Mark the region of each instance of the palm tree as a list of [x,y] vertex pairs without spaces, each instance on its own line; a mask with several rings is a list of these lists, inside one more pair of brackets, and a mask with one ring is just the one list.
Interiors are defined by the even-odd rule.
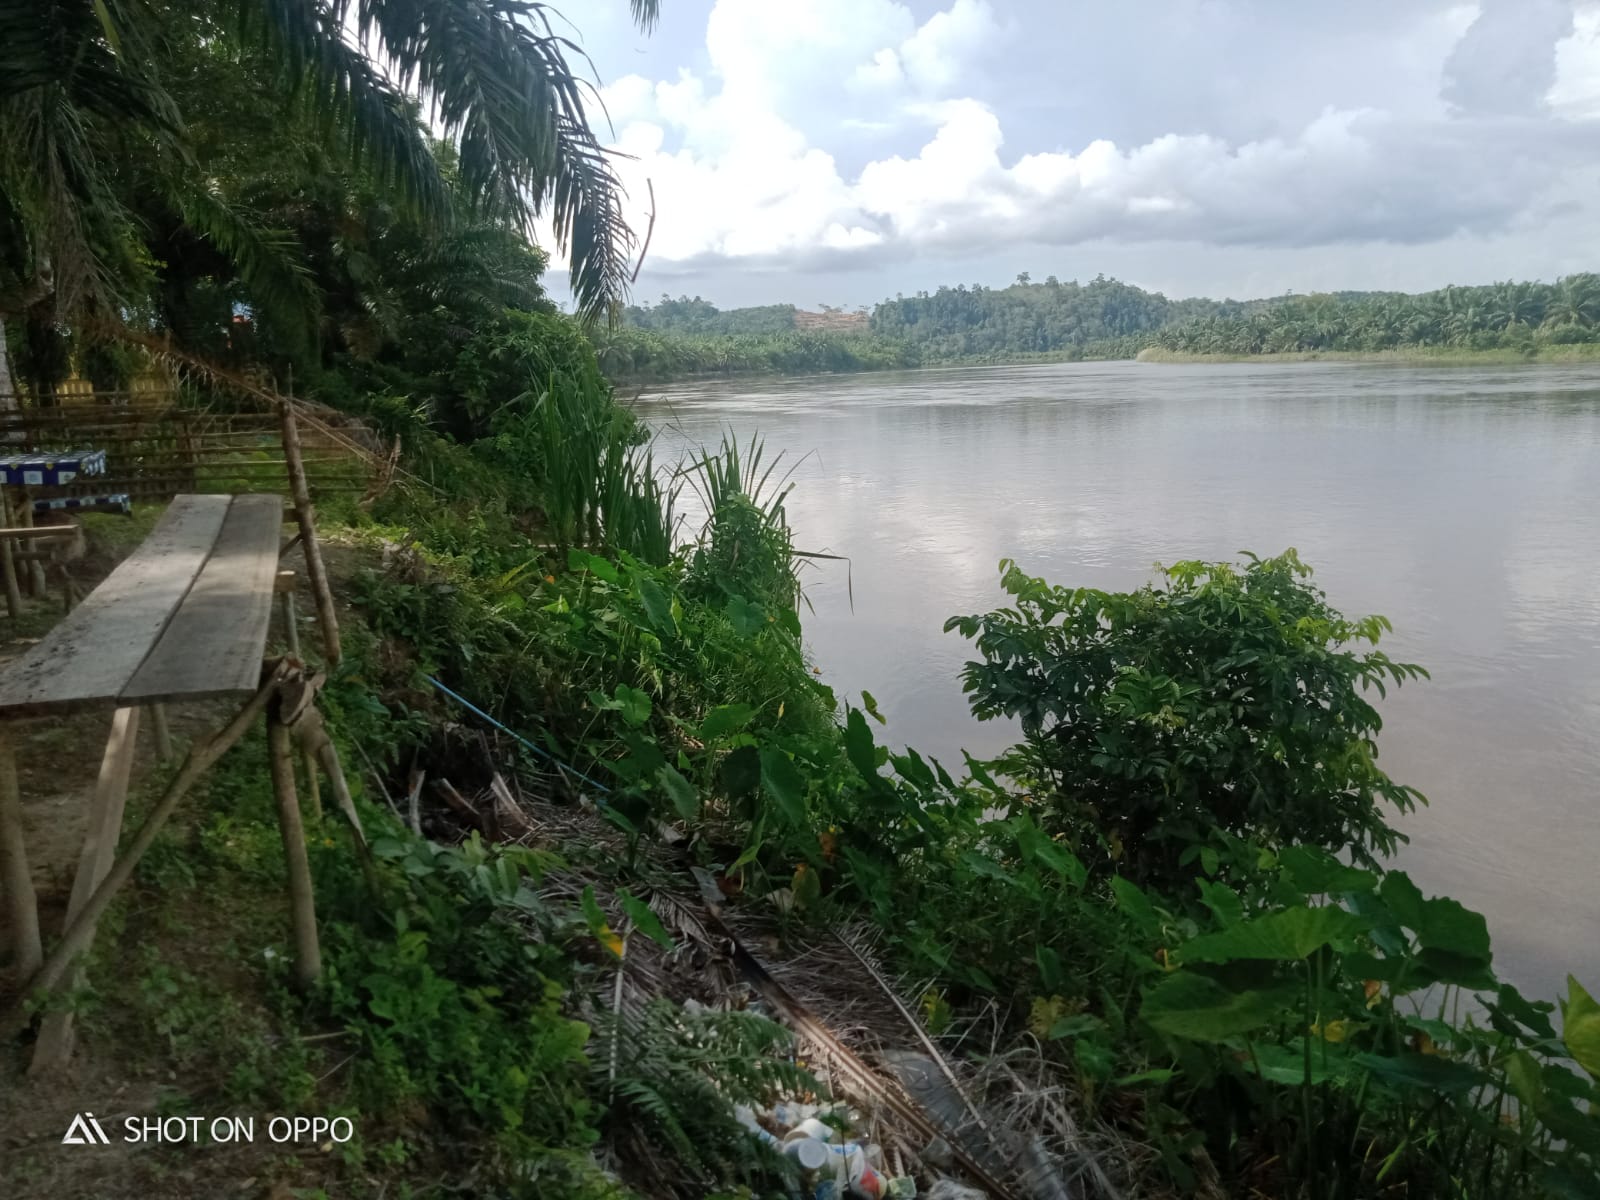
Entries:
[[1544,327],[1575,326],[1587,327],[1593,325],[1600,308],[1600,296],[1596,285],[1600,282],[1595,275],[1586,273],[1567,277],[1559,281],[1546,308]]
[[[626,289],[633,238],[621,216],[619,182],[588,121],[584,82],[567,61],[576,46],[553,29],[544,7],[479,0],[186,0],[161,9],[138,0],[40,0],[0,7],[0,341],[0,390],[10,390],[3,343],[5,320],[50,297],[58,322],[92,310],[114,318],[127,313],[149,278],[137,227],[112,186],[117,156],[127,148],[172,165],[164,177],[174,203],[196,229],[237,260],[242,273],[278,274],[277,284],[293,286],[264,231],[217,199],[185,146],[183,116],[160,82],[165,39],[203,22],[281,63],[278,85],[317,114],[327,137],[419,214],[443,229],[453,220],[451,200],[420,117],[456,149],[461,190],[478,216],[508,219],[526,229],[534,215],[550,215],[558,244],[570,259],[574,294],[585,320],[613,313]],[[634,21],[648,30],[658,18],[659,0],[629,0]]]

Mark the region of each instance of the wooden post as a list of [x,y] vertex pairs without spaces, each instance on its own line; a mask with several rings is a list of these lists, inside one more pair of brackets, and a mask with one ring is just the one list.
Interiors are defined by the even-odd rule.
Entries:
[[[0,573],[3,577],[8,612],[12,619],[19,618],[21,611],[21,600],[11,542],[7,540],[0,540]],[[9,503],[4,485],[0,483],[0,525],[10,526]]]
[[4,890],[12,935],[13,965],[18,979],[25,980],[40,968],[42,957],[36,898],[24,844],[20,797],[14,756],[9,740],[0,735],[0,887]]
[[236,714],[229,724],[209,738],[193,744],[181,767],[122,854],[76,916],[68,921],[62,937],[33,978],[31,986],[36,993],[47,993],[59,985],[76,955],[91,942],[94,926],[118,890],[124,886],[168,819],[198,778],[237,741],[261,715],[288,675],[288,667],[280,661],[264,676],[261,688]]
[[291,734],[275,708],[269,711],[267,726],[270,768],[287,868],[296,980],[304,988],[319,978],[321,966],[314,903],[302,821],[295,789]]
[[198,471],[198,456],[188,411],[175,408],[174,413],[179,430],[176,441],[176,447],[184,465],[189,491],[197,491],[199,486]]
[[163,703],[154,703],[149,706],[156,749],[158,758],[164,762],[171,759],[173,755],[173,745],[165,707]]
[[[295,573],[291,570],[280,570],[276,578],[275,588],[281,596],[287,648],[294,659],[301,660],[301,653],[294,599]],[[320,823],[323,814],[317,765],[313,751],[302,742],[299,747],[309,807],[315,822]]]
[[[134,754],[139,714],[137,707],[123,707],[115,710],[88,816],[88,826],[67,909],[68,923],[81,911],[112,865],[120,833]],[[70,1058],[74,1042],[73,1013],[56,1009],[44,1017],[28,1072],[30,1076],[41,1076],[64,1068]],[[74,972],[74,978],[82,980],[82,966]]]
[[[47,586],[43,562],[37,555],[28,558],[28,595],[37,600],[46,598]],[[21,501],[17,515],[18,526],[22,528],[35,528],[35,523],[31,498],[25,490],[21,494]]]
[[329,666],[338,665],[341,655],[336,611],[315,531],[313,509],[302,457],[298,430],[293,405],[287,401],[280,401],[280,417],[287,473],[302,541],[307,570],[322,632],[325,660]]

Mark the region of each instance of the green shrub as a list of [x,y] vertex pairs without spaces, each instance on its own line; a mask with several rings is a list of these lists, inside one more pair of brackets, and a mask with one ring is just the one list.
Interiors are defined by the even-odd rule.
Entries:
[[1244,566],[1186,561],[1163,570],[1160,583],[1125,594],[1053,587],[1003,562],[1002,584],[1017,604],[985,615],[952,618],[946,626],[974,639],[983,660],[968,663],[962,676],[976,716],[1018,718],[1026,740],[1007,767],[1048,792],[1045,811],[1050,828],[1079,844],[1100,842],[1123,873],[1139,879],[1174,880],[1215,828],[1252,838],[1269,847],[1300,842],[1349,853],[1368,864],[1403,840],[1386,822],[1386,806],[1404,812],[1423,799],[1415,790],[1392,781],[1377,765],[1376,735],[1382,720],[1363,692],[1424,675],[1422,669],[1355,646],[1376,644],[1389,623],[1379,616],[1347,621],[1304,579],[1310,572],[1292,551],[1270,560],[1250,556]]

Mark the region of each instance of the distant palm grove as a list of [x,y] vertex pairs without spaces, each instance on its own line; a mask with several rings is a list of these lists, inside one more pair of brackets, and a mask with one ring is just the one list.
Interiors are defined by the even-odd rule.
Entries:
[[960,285],[884,301],[875,307],[861,330],[798,329],[797,308],[786,304],[723,311],[698,297],[662,298],[659,304],[629,307],[619,328],[595,334],[603,366],[616,378],[659,378],[722,373],[874,370],[970,362],[1133,358],[1142,355],[1245,357],[1272,354],[1419,352],[1431,356],[1488,352],[1534,357],[1557,348],[1600,343],[1600,275],[1580,273],[1549,283],[1505,283],[1444,289],[1415,295],[1389,292],[1344,292],[1247,300],[1171,299],[1101,275],[1086,284],[1049,277],[1037,284],[1026,272],[1005,288]]

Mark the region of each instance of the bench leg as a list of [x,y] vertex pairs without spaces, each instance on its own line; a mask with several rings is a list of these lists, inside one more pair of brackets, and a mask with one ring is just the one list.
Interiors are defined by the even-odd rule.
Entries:
[[[120,835],[135,748],[140,710],[135,706],[116,709],[89,811],[88,827],[68,905],[66,920],[69,925],[79,914],[111,868]],[[45,1015],[29,1068],[29,1075],[35,1077],[59,1071],[69,1062],[75,1038],[72,1012],[57,1009]],[[80,965],[73,971],[71,987],[81,983],[84,968]]]
[[35,893],[24,845],[20,797],[14,756],[10,742],[0,736],[0,888],[5,894],[11,938],[14,971],[18,980],[26,980],[39,970],[43,960]]
[[[28,593],[34,599],[41,600],[47,598],[47,586],[44,565],[39,559],[33,558],[27,563]],[[18,527],[33,528],[35,523],[31,498],[24,492],[17,516]]]
[[158,757],[163,762],[170,760],[173,756],[173,744],[164,704],[156,703],[149,706],[156,749]]

